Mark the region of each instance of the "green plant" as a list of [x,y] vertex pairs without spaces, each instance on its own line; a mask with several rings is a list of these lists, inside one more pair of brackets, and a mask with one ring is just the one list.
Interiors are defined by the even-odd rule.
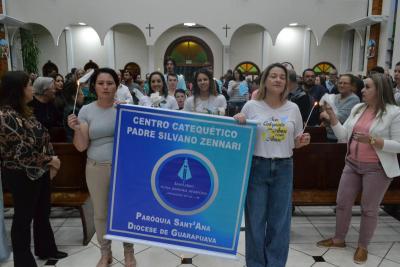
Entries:
[[31,73],[38,73],[38,61],[40,50],[39,50],[37,41],[31,31],[24,29],[21,28],[20,31],[21,40],[22,54],[24,69],[26,72]]

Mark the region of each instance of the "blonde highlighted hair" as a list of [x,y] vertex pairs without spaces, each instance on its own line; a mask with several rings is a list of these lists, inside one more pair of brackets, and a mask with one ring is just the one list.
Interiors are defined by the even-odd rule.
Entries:
[[[396,102],[394,98],[393,90],[393,86],[391,82],[388,77],[384,74],[379,73],[375,73],[367,77],[372,80],[376,89],[377,93],[377,103],[375,111],[375,114],[379,114],[379,117],[382,117],[383,113],[386,112],[386,105],[396,105]],[[366,106],[368,104],[364,104],[359,107],[354,114],[356,114],[360,112],[362,108]]]
[[275,63],[270,65],[263,71],[261,76],[259,90],[256,97],[256,100],[264,100],[266,97],[268,88],[266,88],[266,80],[270,73],[272,69],[276,67],[281,69],[284,70],[285,76],[285,88],[281,95],[281,100],[282,102],[286,98],[288,94],[288,90],[287,86],[288,82],[288,72],[285,66],[279,63]]

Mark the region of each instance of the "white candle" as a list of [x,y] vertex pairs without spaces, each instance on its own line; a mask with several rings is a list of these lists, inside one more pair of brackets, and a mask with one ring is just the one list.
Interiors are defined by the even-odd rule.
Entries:
[[309,120],[314,109],[318,104],[318,103],[319,102],[315,101],[313,106],[309,114],[303,129],[303,133],[304,131],[307,126]]
[[73,110],[72,114],[75,114],[76,105],[77,101],[77,98],[78,96],[80,83],[78,79],[77,83],[77,87],[76,94],[74,102]]

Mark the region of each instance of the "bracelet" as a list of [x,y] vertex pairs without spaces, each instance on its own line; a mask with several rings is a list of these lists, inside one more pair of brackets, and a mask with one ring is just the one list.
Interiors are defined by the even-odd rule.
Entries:
[[376,142],[376,138],[372,136],[370,136],[369,139],[369,144],[374,145]]

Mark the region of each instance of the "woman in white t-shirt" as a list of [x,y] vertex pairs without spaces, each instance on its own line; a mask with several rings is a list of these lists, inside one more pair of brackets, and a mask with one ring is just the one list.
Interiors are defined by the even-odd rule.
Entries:
[[247,193],[245,210],[246,232],[246,261],[247,267],[263,266],[284,267],[287,260],[290,236],[291,210],[293,179],[293,162],[292,157],[294,148],[299,148],[309,144],[311,135],[303,132],[302,118],[298,106],[286,99],[288,91],[287,86],[287,70],[283,65],[276,63],[267,67],[261,78],[259,91],[256,100],[251,100],[244,105],[241,112],[233,117],[240,123],[245,123],[247,119],[258,121],[257,135]]
[[192,92],[193,90],[193,95],[186,99],[184,106],[184,110],[187,111],[201,113],[220,115],[225,115],[225,112],[227,104],[225,97],[222,95],[218,95],[215,83],[213,79],[212,73],[206,69],[201,69],[196,72]]
[[180,109],[174,96],[168,95],[168,88],[163,74],[157,71],[151,73],[149,77],[149,93],[150,97],[146,96],[142,98],[139,102],[140,105],[160,108],[167,109],[176,110]]

